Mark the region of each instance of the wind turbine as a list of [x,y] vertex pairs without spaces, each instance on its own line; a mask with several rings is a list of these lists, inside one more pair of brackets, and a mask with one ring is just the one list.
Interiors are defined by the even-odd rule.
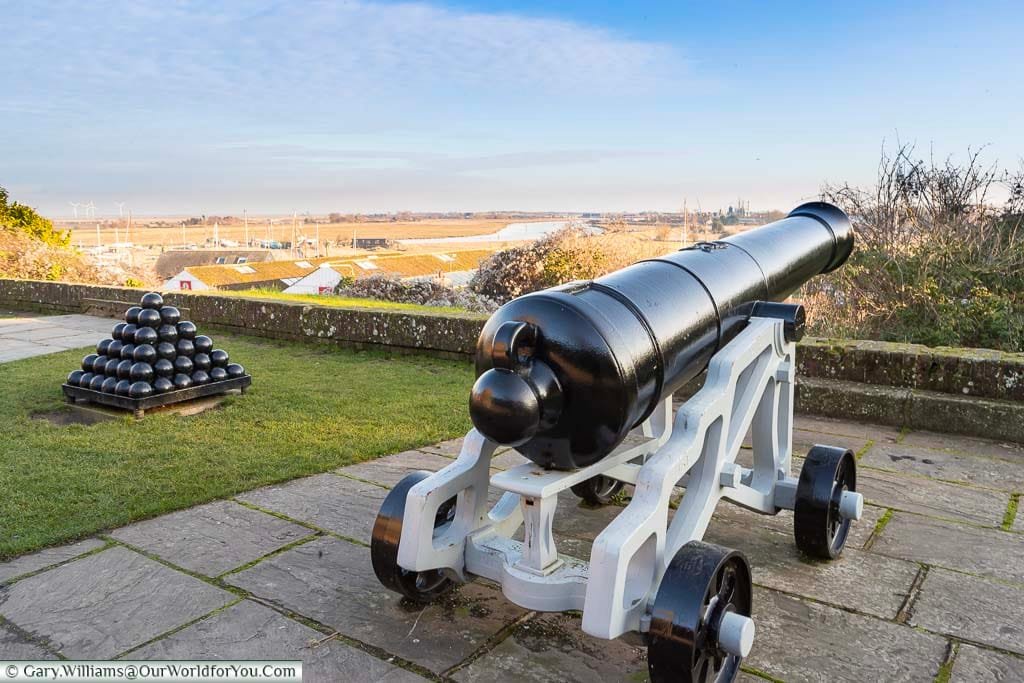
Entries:
[[84,206],[88,218],[91,214],[91,218],[95,218],[95,211],[96,207],[91,199],[90,202]]
[[119,217],[122,221],[124,216],[123,211],[124,207],[126,203],[124,202],[114,202],[119,208]]
[[74,202],[70,202],[68,203],[72,206],[74,213],[74,217],[77,221],[78,216],[77,212],[79,207],[82,203]]

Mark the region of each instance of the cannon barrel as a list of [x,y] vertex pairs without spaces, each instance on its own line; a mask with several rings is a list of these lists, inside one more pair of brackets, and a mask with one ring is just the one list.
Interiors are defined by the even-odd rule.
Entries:
[[854,239],[851,223],[843,210],[821,201],[801,205],[783,219],[715,242],[701,243],[655,259],[645,260],[592,281],[572,283],[522,296],[502,306],[486,323],[476,348],[476,380],[470,396],[470,414],[476,429],[495,442],[512,446],[540,466],[563,469],[587,466],[606,456],[662,401],[704,370],[712,356],[742,330],[760,302],[782,301],[813,276],[832,271],[844,263],[852,251]]

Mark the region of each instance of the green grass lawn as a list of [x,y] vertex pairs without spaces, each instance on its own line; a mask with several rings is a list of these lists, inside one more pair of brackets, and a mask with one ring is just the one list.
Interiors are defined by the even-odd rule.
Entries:
[[222,408],[187,418],[154,413],[135,423],[131,418],[89,426],[57,426],[32,414],[64,409],[59,386],[88,350],[61,353],[0,365],[0,421],[3,425],[0,457],[0,557],[7,557],[242,491],[462,435],[469,427],[467,398],[473,375],[469,364],[417,356],[387,357],[383,355],[217,334],[214,341],[253,375],[253,384],[244,396],[230,397]]
[[[288,294],[273,289],[251,289],[249,290],[216,290],[210,294],[218,296],[231,296],[247,298],[267,299],[305,303],[331,307],[428,312],[437,314],[468,313],[466,309],[444,306],[430,306],[407,303],[400,303],[382,300],[364,298],[344,297],[334,295]],[[204,292],[194,292],[199,295]]]

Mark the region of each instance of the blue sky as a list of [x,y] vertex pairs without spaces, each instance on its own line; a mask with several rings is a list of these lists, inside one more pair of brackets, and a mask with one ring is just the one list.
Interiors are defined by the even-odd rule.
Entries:
[[1024,10],[1019,2],[928,3],[604,2],[268,2],[33,2],[0,0],[4,38],[0,43],[0,181],[16,198],[54,216],[70,215],[69,201],[95,201],[99,214],[116,214],[119,200],[140,214],[434,210],[677,210],[683,203],[716,209],[742,197],[755,206],[785,209],[814,196],[824,182],[870,183],[883,143],[914,142],[922,153],[960,155],[985,144],[987,159],[1015,169],[1024,155],[1024,46]]

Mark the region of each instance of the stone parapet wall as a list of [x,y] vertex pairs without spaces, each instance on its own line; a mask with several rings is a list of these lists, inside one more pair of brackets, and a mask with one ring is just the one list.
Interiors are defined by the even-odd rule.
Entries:
[[[806,338],[798,346],[798,410],[804,413],[869,420],[884,424],[984,436],[1024,442],[1024,355],[982,349],[932,348],[919,345],[871,341]],[[188,309],[196,324],[270,338],[335,344],[358,349],[379,349],[402,353],[420,353],[468,360],[487,316],[476,314],[458,314],[380,309],[352,309],[268,299],[168,291],[164,296],[170,304]],[[136,302],[145,290],[53,282],[0,279],[0,307],[47,312],[73,313],[88,312],[120,317],[125,303]]]

